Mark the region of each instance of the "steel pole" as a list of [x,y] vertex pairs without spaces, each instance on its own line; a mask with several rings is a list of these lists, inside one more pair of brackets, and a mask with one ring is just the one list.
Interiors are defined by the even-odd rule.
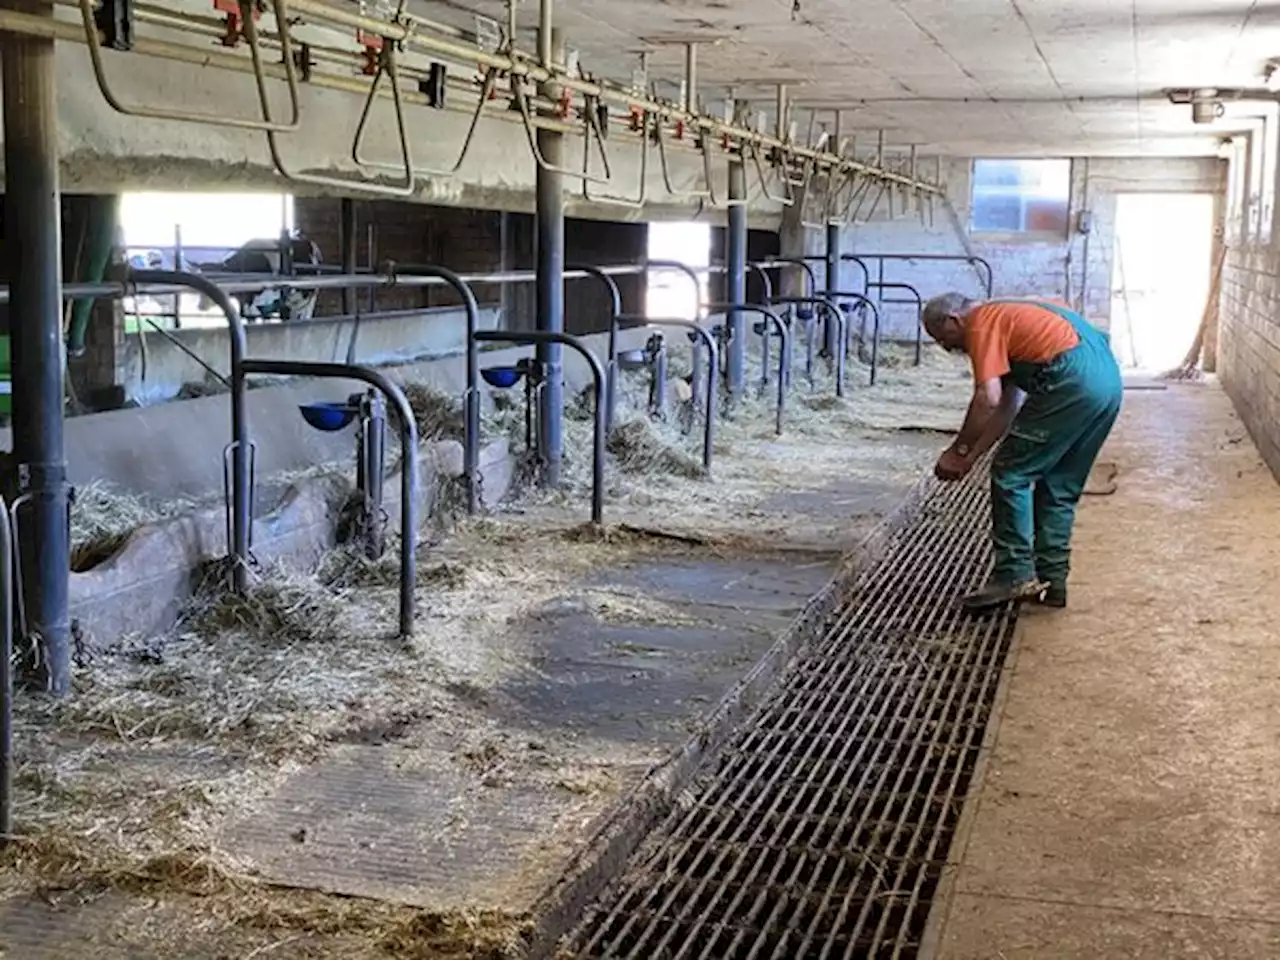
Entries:
[[[727,278],[726,300],[733,304],[746,303],[746,273],[748,234],[746,199],[747,195],[745,167],[740,159],[730,160],[728,183],[729,198],[727,247],[726,254]],[[741,399],[744,394],[747,348],[747,321],[745,315],[736,311],[730,313],[727,319],[731,338],[727,357],[726,370],[728,392],[732,402]]]
[[[840,263],[841,225],[839,221],[829,220],[826,227],[826,289],[830,297],[830,291],[841,290]],[[836,341],[836,324],[830,323],[825,327],[824,352],[827,356],[834,357],[838,348]]]
[[[54,41],[5,33],[2,45],[3,75],[6,267],[11,293],[10,328],[13,370],[13,451],[17,469],[16,488],[24,506],[17,510],[27,627],[40,648],[31,679],[58,697],[68,692],[70,676],[69,584],[70,568],[68,496],[64,442],[64,351],[62,321],[60,211]],[[52,7],[41,7],[41,12],[51,15]]]
[[[536,280],[537,330],[560,335],[564,332],[565,200],[563,175],[539,165],[536,186]],[[543,465],[542,482],[547,486],[559,486],[563,453],[563,347],[559,342],[545,341],[537,344],[536,352],[546,377],[540,395],[538,452]],[[557,131],[538,129],[538,145],[548,165],[553,168],[563,168],[565,163],[564,135]],[[563,59],[563,40],[558,30],[550,30],[549,1],[544,0],[541,28],[547,35],[539,38],[544,51]],[[542,88],[542,95],[553,103],[559,100],[559,86],[547,82]]]

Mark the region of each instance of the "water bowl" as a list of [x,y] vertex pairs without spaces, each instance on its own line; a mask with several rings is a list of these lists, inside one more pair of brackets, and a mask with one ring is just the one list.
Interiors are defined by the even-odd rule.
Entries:
[[492,387],[500,389],[506,389],[512,387],[522,379],[522,373],[518,368],[513,366],[488,367],[481,370],[481,375],[485,382]]
[[299,409],[304,419],[311,427],[324,432],[334,432],[344,429],[352,422],[358,411],[346,402],[321,402],[311,404],[301,405]]

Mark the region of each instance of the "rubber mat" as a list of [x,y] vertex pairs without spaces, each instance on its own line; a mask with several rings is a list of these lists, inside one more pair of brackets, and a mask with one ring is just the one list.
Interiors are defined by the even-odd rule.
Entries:
[[958,610],[958,596],[984,581],[990,570],[986,474],[976,471],[965,483],[930,489],[916,518],[895,535],[881,559],[861,576],[823,634],[781,678],[775,691],[683,793],[662,827],[640,846],[625,871],[566,939],[562,955],[575,957],[713,960],[915,957],[978,754],[1012,634],[1015,611],[1007,608],[986,619],[970,619]]

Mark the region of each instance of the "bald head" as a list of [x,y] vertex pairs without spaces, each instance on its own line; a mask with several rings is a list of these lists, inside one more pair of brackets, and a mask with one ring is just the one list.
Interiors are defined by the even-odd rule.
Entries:
[[949,351],[958,351],[964,349],[964,329],[968,314],[977,306],[977,302],[958,292],[948,292],[930,299],[925,305],[922,318],[924,327],[932,338]]

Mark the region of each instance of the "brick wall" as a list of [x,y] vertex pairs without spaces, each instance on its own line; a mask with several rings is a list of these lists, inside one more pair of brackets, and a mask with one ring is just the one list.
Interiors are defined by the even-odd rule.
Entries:
[[[534,218],[529,214],[418,205],[391,201],[375,201],[356,203],[359,261],[362,266],[369,264],[368,227],[373,227],[374,260],[434,264],[465,273],[532,269],[535,263]],[[567,219],[565,231],[566,262],[608,265],[644,259],[647,247],[646,224]],[[319,245],[326,263],[340,262],[340,200],[298,198],[294,217],[298,229]],[[599,281],[571,281],[566,288],[566,330],[571,333],[599,332],[607,327],[609,300]],[[533,327],[535,304],[533,283],[512,284],[477,284],[472,288],[481,304],[502,305],[508,329],[528,329]],[[386,289],[377,293],[377,309],[390,310],[457,304],[457,297],[446,287]],[[638,277],[617,277],[626,312],[644,311],[644,280]],[[341,313],[341,294],[325,293],[317,307],[321,316]]]
[[[1082,309],[1092,322],[1107,330],[1110,323],[1111,277],[1117,194],[1143,192],[1198,192],[1222,195],[1224,188],[1224,163],[1213,158],[1093,158],[1073,161],[1070,211],[1071,233],[1060,238],[993,238],[969,235],[971,158],[953,158],[943,163],[942,172],[950,205],[935,202],[932,223],[912,215],[888,221],[883,202],[874,220],[847,228],[843,236],[843,253],[910,252],[982,256],[993,265],[995,296],[1052,295]],[[917,287],[923,299],[953,289],[977,295],[982,292],[977,271],[965,263],[885,262],[884,281],[907,282]],[[896,305],[884,308],[887,335],[908,338],[914,335],[915,307]],[[792,250],[801,235],[807,255],[825,254],[825,237],[820,230],[797,230],[794,224],[784,224],[783,234]],[[861,290],[863,279],[857,264],[844,263],[839,281],[842,289]],[[1093,230],[1087,237],[1073,230],[1078,212],[1086,210],[1092,214]]]
[[1236,245],[1229,248],[1223,271],[1219,324],[1218,365],[1222,384],[1273,473],[1280,477],[1280,252],[1269,246]]

